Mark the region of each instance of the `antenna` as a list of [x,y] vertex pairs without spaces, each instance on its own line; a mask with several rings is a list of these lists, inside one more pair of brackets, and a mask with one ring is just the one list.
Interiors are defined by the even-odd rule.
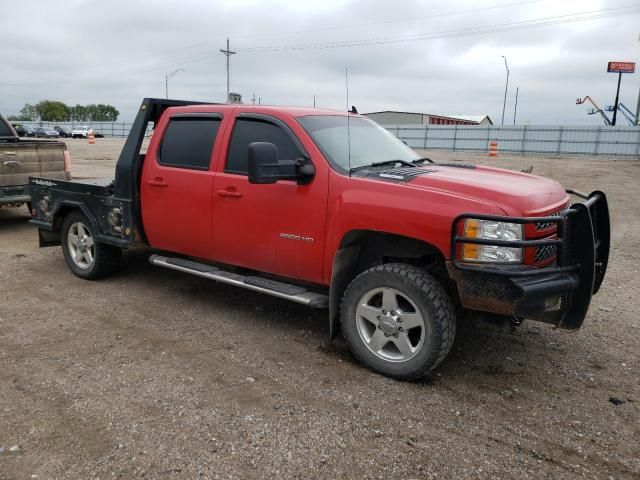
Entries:
[[345,68],[345,74],[346,96],[347,118],[347,139],[348,161],[348,166],[349,176],[351,176],[350,155],[350,123],[349,100],[349,91],[348,72],[348,68]]

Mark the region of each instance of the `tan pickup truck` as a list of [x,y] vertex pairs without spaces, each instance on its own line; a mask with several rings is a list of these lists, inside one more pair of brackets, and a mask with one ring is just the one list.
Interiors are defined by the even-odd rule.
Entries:
[[39,140],[25,140],[20,138],[12,126],[4,117],[0,116],[0,206],[18,206],[31,203],[28,191],[29,177],[34,176],[70,180],[70,158],[65,143],[57,141]]

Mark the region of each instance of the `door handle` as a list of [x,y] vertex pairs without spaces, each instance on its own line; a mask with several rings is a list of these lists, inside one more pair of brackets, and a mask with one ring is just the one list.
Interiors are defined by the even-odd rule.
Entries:
[[217,190],[217,194],[221,196],[232,197],[237,198],[242,197],[242,193],[236,190],[231,188],[226,188],[228,189],[221,190]]
[[166,182],[161,178],[157,177],[158,178],[148,180],[147,183],[152,186],[163,187],[165,187],[169,184]]

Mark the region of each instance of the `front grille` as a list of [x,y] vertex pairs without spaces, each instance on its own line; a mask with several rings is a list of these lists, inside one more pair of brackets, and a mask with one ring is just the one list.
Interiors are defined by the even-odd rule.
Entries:
[[540,246],[536,248],[535,261],[536,263],[540,263],[545,261],[557,255],[557,245],[543,245],[545,246]]
[[[546,230],[546,229],[550,228],[556,224],[556,222],[540,222],[535,224],[535,227],[536,231]],[[561,214],[566,211],[569,207],[565,207],[565,208],[550,215],[545,215],[548,216],[557,216]]]

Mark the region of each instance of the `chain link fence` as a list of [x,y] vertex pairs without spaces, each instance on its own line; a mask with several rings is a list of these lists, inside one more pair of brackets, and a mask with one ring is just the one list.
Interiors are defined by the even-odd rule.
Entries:
[[384,125],[385,128],[402,140],[410,147],[429,150],[439,150],[481,152],[488,150],[490,142],[498,142],[499,153],[522,154],[541,154],[555,156],[580,155],[634,158],[640,158],[640,127],[582,126],[577,127],[561,126],[476,126],[454,125]]

